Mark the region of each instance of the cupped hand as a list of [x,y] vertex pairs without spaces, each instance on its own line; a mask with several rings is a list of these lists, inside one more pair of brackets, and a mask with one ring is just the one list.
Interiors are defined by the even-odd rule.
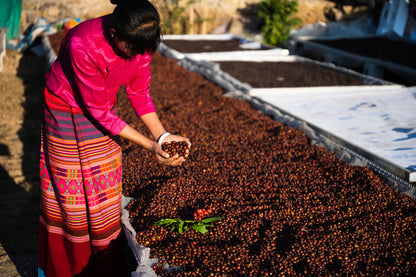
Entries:
[[171,157],[169,154],[162,150],[162,147],[156,142],[155,141],[152,145],[151,150],[155,155],[156,158],[160,164],[172,166],[178,166],[182,164],[185,160],[185,157],[180,156],[177,154]]
[[190,151],[192,145],[189,139],[190,138],[183,137],[178,135],[170,134],[164,139],[162,143],[169,143],[174,141],[179,142],[184,141],[186,142],[188,147],[187,148],[185,153],[185,157],[186,159],[189,155]]

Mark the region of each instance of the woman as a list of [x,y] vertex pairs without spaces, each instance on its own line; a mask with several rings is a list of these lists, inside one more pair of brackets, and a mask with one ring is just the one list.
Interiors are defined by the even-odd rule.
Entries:
[[[121,276],[126,272],[123,253],[122,232],[120,224],[122,181],[120,137],[130,140],[152,152],[160,163],[166,165],[177,166],[185,161],[185,157],[170,156],[161,149],[161,142],[186,141],[191,146],[189,139],[167,133],[157,115],[149,93],[150,75],[149,65],[152,52],[156,50],[161,36],[159,15],[155,8],[146,0],[126,0],[117,5],[112,14],[86,21],[71,29],[63,40],[59,54],[46,76],[46,84],[44,98],[40,171],[41,179],[41,193],[39,243],[39,276]],[[120,86],[124,86],[133,108],[156,140],[150,139],[136,131],[117,116],[115,107],[116,95]]]

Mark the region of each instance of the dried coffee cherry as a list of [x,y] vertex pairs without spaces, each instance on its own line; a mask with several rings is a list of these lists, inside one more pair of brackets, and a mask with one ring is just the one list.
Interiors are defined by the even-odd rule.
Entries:
[[187,142],[183,141],[178,141],[180,142],[175,141],[173,141],[169,143],[163,143],[162,146],[162,150],[166,152],[171,156],[173,156],[177,154],[180,156],[181,156],[185,157],[188,146]]

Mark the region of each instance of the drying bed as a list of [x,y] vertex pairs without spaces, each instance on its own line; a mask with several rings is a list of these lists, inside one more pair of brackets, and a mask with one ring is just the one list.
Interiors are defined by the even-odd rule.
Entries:
[[163,37],[163,43],[168,47],[182,53],[191,53],[214,52],[227,52],[247,50],[268,50],[272,47],[264,45],[260,43],[255,43],[249,40],[229,34],[225,34],[213,35],[167,35]]
[[403,39],[394,39],[386,37],[367,37],[365,38],[350,38],[338,39],[316,40],[310,40],[313,42],[321,44],[330,47],[367,57],[390,61],[397,64],[404,65],[411,68],[416,69],[416,56],[414,52],[416,48],[416,42]]
[[[404,87],[399,85],[326,62],[321,62],[302,57],[291,55],[285,55],[280,51],[258,51],[233,54],[238,52],[230,52],[194,53],[183,56],[174,54],[175,50],[163,48],[161,52],[167,56],[178,60],[180,65],[192,71],[201,73],[209,80],[219,85],[228,92],[239,91],[251,96],[261,96],[268,95],[273,99],[272,103],[279,102],[279,94],[292,95],[296,99],[296,92],[306,92],[313,96],[318,93],[331,91],[331,96],[350,91],[355,93],[357,99],[365,99],[364,95],[372,91],[383,94],[383,91],[388,91]],[[409,170],[377,156],[363,149],[354,146],[354,142],[351,143],[330,135],[331,139],[355,153],[354,155],[360,155],[380,171],[394,178],[402,179],[406,182],[413,179]],[[273,107],[283,113],[290,115],[290,110],[281,109],[278,103]],[[321,134],[328,134],[328,131],[314,128]],[[334,107],[339,104],[334,101]],[[302,118],[306,121],[310,123],[306,118]]]
[[[189,159],[183,166],[174,168],[158,166],[152,155],[127,141],[123,141],[124,194],[134,198],[128,208],[132,224],[137,232],[137,242],[150,248],[152,254],[160,260],[152,268],[161,276],[258,276],[279,275],[291,276],[354,275],[411,275],[416,273],[416,205],[415,200],[390,188],[389,184],[380,175],[366,167],[357,167],[343,162],[327,149],[313,144],[302,131],[289,127],[252,108],[248,102],[223,96],[223,90],[197,73],[193,73],[177,65],[177,62],[156,53],[151,63],[152,77],[151,93],[161,119],[169,130],[189,137],[193,144]],[[212,209],[212,216],[222,217],[203,235],[191,229],[181,235],[153,223],[160,219],[169,218],[192,219],[195,210]],[[134,115],[125,97],[120,93],[118,109],[124,119],[143,132],[147,132]],[[166,268],[179,268],[168,275]]]
[[269,88],[292,87],[332,86],[357,86],[364,85],[364,82],[355,76],[343,73],[311,63],[299,61],[291,62],[260,62],[238,61],[219,61],[218,63],[222,71],[243,82],[248,84],[254,88]]
[[292,42],[292,53],[303,56],[322,61],[329,62],[352,69],[358,72],[360,72],[407,86],[414,86],[416,74],[414,49],[416,43],[405,39],[397,39],[385,37],[367,37],[363,38],[356,38],[334,39],[321,40],[304,38],[300,38]]
[[[320,62],[298,56],[290,55],[288,49],[272,48],[268,49],[260,44],[261,51],[241,51],[241,45],[256,44],[236,38],[224,36],[220,39],[216,36],[184,36],[171,36],[164,41],[164,45],[158,50],[165,55],[178,60],[181,65],[192,71],[201,73],[210,80],[222,86],[223,83],[236,83],[240,82],[248,85],[252,88],[312,87],[345,86],[388,85],[392,83],[365,75],[342,67],[338,67],[328,63]],[[251,88],[244,89],[245,85],[237,84],[239,90],[246,92]],[[229,90],[226,84],[223,89]]]
[[240,51],[243,50],[253,50],[270,49],[269,47],[261,46],[255,49],[245,48],[241,48],[241,40],[234,38],[236,39],[222,40],[182,40],[176,39],[178,40],[172,39],[165,40],[162,42],[169,47],[183,53],[189,53],[212,52]]
[[257,42],[250,41],[246,39],[228,34],[223,35],[171,35],[165,36],[158,49],[162,53],[167,56],[179,60],[189,58],[195,60],[202,60],[207,61],[220,58],[227,60],[249,60],[254,57],[256,58],[263,57],[267,59],[275,59],[282,56],[289,56],[289,50],[287,49],[271,47]]

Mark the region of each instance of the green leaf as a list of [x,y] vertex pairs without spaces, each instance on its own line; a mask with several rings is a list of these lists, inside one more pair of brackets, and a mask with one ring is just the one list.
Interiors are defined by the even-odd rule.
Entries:
[[181,220],[176,218],[175,219],[167,218],[166,219],[162,219],[154,223],[154,225],[159,226],[166,225],[168,226],[173,224]]
[[207,231],[208,233],[208,231],[205,224],[203,224],[197,223],[199,224],[195,224],[191,226],[194,230],[203,234],[205,234]]
[[183,221],[179,223],[178,230],[178,232],[181,236],[183,233],[184,221],[183,223]]
[[201,223],[206,224],[215,222],[221,219],[221,217],[212,217],[210,218],[206,218],[199,221]]

